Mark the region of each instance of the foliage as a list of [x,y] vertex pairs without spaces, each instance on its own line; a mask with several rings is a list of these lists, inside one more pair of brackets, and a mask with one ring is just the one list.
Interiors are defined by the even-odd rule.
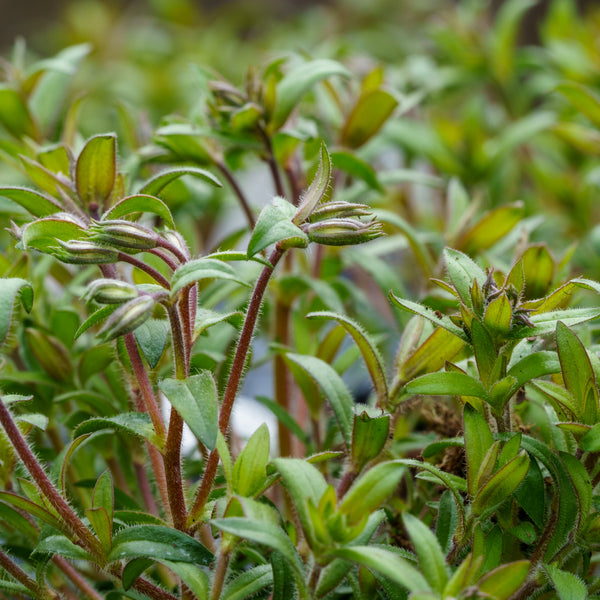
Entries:
[[[0,218],[6,228],[0,259],[0,391],[0,563],[0,597],[189,600],[278,599],[599,598],[600,362],[597,352],[600,282],[597,256],[598,86],[597,13],[582,19],[571,0],[551,1],[534,46],[519,43],[519,30],[535,2],[510,0],[493,17],[483,2],[437,3],[405,11],[406,40],[375,41],[371,24],[385,21],[388,2],[338,4],[340,33],[329,46],[269,59],[250,42],[246,76],[193,67],[194,89],[175,77],[194,40],[194,8],[186,1],[156,4],[158,42],[145,62],[128,45],[112,47],[116,76],[108,86],[107,40],[118,40],[111,10],[93,2],[101,32],[84,44],[76,7],[61,35],[76,42],[49,58],[37,58],[18,41],[0,84]],[[263,424],[245,441],[229,425],[241,397],[251,395],[274,415],[276,431]],[[223,55],[206,53],[209,66],[223,67],[236,26],[219,24]],[[268,365],[272,375],[267,396],[244,380]],[[317,16],[294,20],[298,39],[311,42]],[[119,97],[119,85],[134,78],[137,101]],[[425,45],[410,25],[419,17],[431,35]],[[172,85],[163,97],[157,91],[167,79]],[[261,177],[258,194],[249,179]],[[269,44],[282,43],[274,29]],[[426,19],[437,8],[441,20]]]

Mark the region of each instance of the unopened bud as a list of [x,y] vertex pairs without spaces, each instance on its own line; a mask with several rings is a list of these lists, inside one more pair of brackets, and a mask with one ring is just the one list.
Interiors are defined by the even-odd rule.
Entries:
[[181,252],[185,256],[189,258],[190,254],[189,250],[185,241],[179,232],[172,230],[166,230],[161,236],[172,246]]
[[363,216],[368,216],[372,214],[369,207],[363,204],[354,203],[350,203],[342,201],[332,201],[318,206],[312,213],[308,219],[312,222],[316,222],[332,218],[357,218]]
[[134,250],[148,250],[157,247],[159,237],[157,233],[136,223],[123,220],[109,220],[96,222],[89,228],[90,238],[94,241],[101,244]]
[[381,226],[379,223],[371,221],[366,223],[352,219],[328,219],[328,220],[310,224],[306,226],[305,231],[311,241],[325,245],[339,246],[365,243],[382,235]]
[[138,297],[138,291],[134,286],[128,283],[119,280],[109,279],[100,279],[91,283],[88,287],[84,295],[84,299],[93,300],[98,303],[105,304],[120,304]]
[[52,254],[59,260],[65,263],[72,264],[102,264],[113,263],[118,260],[118,252],[112,249],[100,246],[84,240],[73,240],[66,242],[59,240],[55,240],[61,245],[52,249]]
[[104,341],[108,341],[131,332],[144,323],[152,314],[155,304],[155,300],[150,296],[144,295],[130,300],[115,310],[109,317],[99,332],[99,336],[103,338]]

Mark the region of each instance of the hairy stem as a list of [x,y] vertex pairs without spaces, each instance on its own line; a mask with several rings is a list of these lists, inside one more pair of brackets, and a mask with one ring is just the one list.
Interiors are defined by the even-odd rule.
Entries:
[[[185,503],[181,470],[181,447],[183,431],[183,419],[173,406],[171,408],[170,419],[164,455],[164,459],[169,497],[169,502],[173,518],[174,525],[177,529],[185,530],[187,513]],[[171,306],[168,310],[172,333],[172,339],[175,362],[175,374],[177,379],[185,379],[188,375],[189,365],[186,359],[185,345],[180,317],[175,307]]]
[[[274,358],[274,392],[275,400],[279,406],[283,408],[286,412],[290,412],[290,375],[285,361],[280,353],[277,353]],[[289,344],[289,327],[291,311],[289,305],[280,299],[278,299],[275,306],[275,341],[280,344],[285,345]],[[283,457],[291,455],[292,445],[290,430],[278,419],[279,454]]]
[[255,223],[255,219],[247,199],[243,191],[239,185],[234,175],[223,161],[216,161],[215,165],[223,175],[231,187],[238,200],[241,207],[246,217],[250,230],[254,229]]
[[102,562],[104,553],[100,543],[71,508],[52,483],[35,457],[17,426],[4,402],[0,399],[0,422],[15,450],[23,462],[26,468],[42,492],[58,513],[65,524],[82,543],[87,550]]
[[143,271],[149,275],[160,285],[166,289],[170,289],[170,282],[159,272],[157,270],[138,259],[125,253],[119,252],[118,255],[118,260],[129,264]]
[[277,162],[276,162],[270,137],[263,128],[259,128],[259,132],[263,141],[266,151],[266,157],[265,159],[270,170],[277,195],[283,198],[286,196],[285,190]]
[[53,555],[52,560],[55,564],[83,595],[83,597],[89,600],[103,600],[103,596],[94,589],[80,574],[73,566],[62,557],[58,555]]
[[221,596],[229,562],[230,554],[228,547],[222,547],[217,561],[213,583],[210,596],[210,600],[218,600]]
[[[234,403],[243,374],[246,360],[265,291],[268,283],[276,266],[282,257],[285,251],[277,246],[269,258],[270,266],[264,267],[254,289],[246,314],[244,323],[233,362],[230,375],[224,394],[219,417],[219,429],[225,435],[228,428],[230,418]],[[201,516],[214,481],[219,459],[216,449],[210,453],[198,493],[188,519],[188,525],[192,524]]]
[[147,411],[150,417],[157,435],[160,439],[164,439],[165,435],[165,428],[159,408],[150,382],[142,361],[133,333],[129,333],[124,336],[124,341],[141,394]]
[[20,583],[33,593],[34,597],[46,599],[58,599],[59,597],[57,593],[48,589],[44,589],[15,563],[11,559],[11,558],[0,549],[0,566],[5,570]]

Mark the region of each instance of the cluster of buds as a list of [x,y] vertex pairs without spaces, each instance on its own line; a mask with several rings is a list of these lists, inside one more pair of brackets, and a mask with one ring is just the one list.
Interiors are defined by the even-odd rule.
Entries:
[[[382,235],[381,223],[377,222],[366,205],[336,201],[323,203],[310,214],[309,221],[301,227],[311,241],[325,245],[338,246],[358,244],[370,241]],[[367,220],[360,219],[367,216]]]
[[141,325],[150,318],[156,305],[156,300],[150,295],[140,295],[120,305],[108,318],[97,335],[106,342],[131,332]]
[[535,327],[528,316],[532,309],[524,308],[520,306],[521,296],[513,284],[505,285],[501,288],[498,287],[493,276],[494,270],[490,267],[487,271],[487,278],[483,285],[481,290],[483,298],[483,305],[484,309],[492,302],[504,295],[508,300],[510,304],[512,315],[512,323],[522,325],[528,327]]

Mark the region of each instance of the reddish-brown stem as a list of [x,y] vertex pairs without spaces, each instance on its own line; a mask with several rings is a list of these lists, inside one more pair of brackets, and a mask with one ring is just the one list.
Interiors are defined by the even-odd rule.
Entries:
[[140,491],[146,507],[153,515],[158,515],[158,511],[149,483],[145,470],[144,465],[137,462],[134,462],[133,466]]
[[238,200],[241,207],[245,215],[251,230],[254,229],[255,223],[255,219],[246,196],[232,173],[223,161],[217,161],[215,165],[223,175],[231,187]]
[[89,552],[102,561],[104,553],[100,543],[71,508],[52,483],[38,462],[18,428],[5,404],[0,397],[0,421],[11,443],[30,474],[42,492],[58,513],[65,524],[82,543]]
[[184,346],[184,351],[186,359],[186,363],[189,363],[191,352],[195,315],[196,311],[192,309],[192,305],[197,303],[197,295],[192,291],[196,289],[196,284],[193,284],[184,288],[180,301],[180,314],[183,334]]
[[187,258],[184,253],[175,246],[164,239],[159,237],[158,242],[158,246],[167,250],[172,254],[182,263],[187,262]]
[[[228,382],[224,393],[219,416],[219,429],[224,435],[227,431],[233,406],[244,371],[245,363],[260,310],[261,303],[268,283],[275,268],[285,251],[277,246],[269,258],[270,266],[264,266],[255,287],[246,314],[245,320],[237,346]],[[219,457],[216,449],[210,453],[196,498],[188,519],[188,525],[192,525],[202,514],[215,478]]]
[[[56,599],[60,598],[56,592],[49,590],[44,590],[38,585],[36,581],[27,575],[17,564],[13,562],[7,554],[0,550],[0,566],[5,570],[20,583],[32,592],[38,598],[46,598],[47,594],[51,594],[50,598]],[[43,592],[47,592],[44,595]]]
[[286,195],[285,190],[278,166],[276,162],[270,137],[263,128],[259,128],[259,132],[262,138],[267,154],[265,159],[271,173],[277,195],[285,198]]
[[158,284],[167,289],[171,288],[169,281],[158,271],[140,260],[125,253],[118,252],[118,260],[129,264],[143,271],[152,277]]
[[[181,471],[181,446],[183,431],[183,420],[180,414],[172,406],[164,454],[164,459],[168,494],[174,525],[177,529],[185,530],[187,513],[183,488],[183,483]],[[168,311],[172,333],[172,341],[175,360],[175,371],[177,379],[185,379],[188,375],[188,363],[186,359],[185,346],[180,316],[176,309],[173,305]]]
[[102,600],[103,596],[94,589],[79,573],[75,568],[62,557],[58,555],[54,555],[52,559],[55,564],[83,595],[83,597],[88,598],[88,600]]
[[150,382],[142,361],[133,332],[129,333],[124,336],[124,340],[128,355],[143,398],[146,409],[152,421],[156,434],[160,439],[164,439],[165,433],[165,428],[159,408]]
[[150,253],[156,256],[162,260],[170,269],[174,271],[178,268],[178,264],[169,254],[169,253],[160,248],[155,248],[148,251]]
[[[274,359],[274,391],[275,401],[288,413],[290,409],[290,375],[286,363],[282,356],[278,352]],[[278,299],[275,306],[275,341],[280,344],[287,345],[289,341],[290,308],[288,304],[280,299]],[[290,430],[280,421],[278,421],[279,452],[281,457],[290,456],[292,448]]]
[[337,495],[338,499],[342,498],[348,490],[354,481],[356,477],[356,473],[350,468],[345,474],[340,482],[337,491]]
[[218,558],[210,596],[210,600],[219,600],[224,584],[230,557],[229,548],[222,548]]

